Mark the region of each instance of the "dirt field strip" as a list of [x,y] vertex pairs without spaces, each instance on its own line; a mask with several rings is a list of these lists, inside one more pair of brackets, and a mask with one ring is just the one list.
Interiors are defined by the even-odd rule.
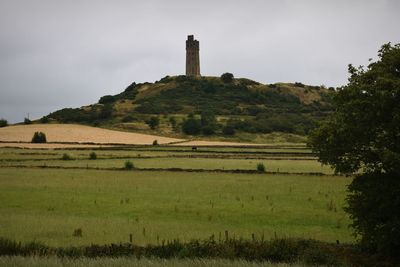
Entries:
[[[97,147],[117,145],[152,145],[153,141],[157,140],[158,144],[170,144],[176,146],[213,146],[218,147],[227,146],[232,147],[249,146],[260,147],[266,144],[259,144],[232,142],[215,141],[193,140],[187,141],[187,140],[144,134],[118,131],[76,124],[32,124],[30,125],[17,125],[0,128],[0,147],[42,148],[54,148]],[[46,134],[48,144],[29,144],[33,135],[37,130]]]
[[0,142],[0,147],[18,148],[39,149],[44,149],[65,148],[97,148],[101,147],[104,148],[108,147],[112,147],[113,146],[105,145],[99,145],[79,144],[66,144],[48,143],[40,144],[26,143],[6,142]]
[[177,146],[264,146],[265,144],[244,143],[233,142],[217,141],[209,141],[197,140],[193,140],[191,141],[175,143],[174,145]]
[[[34,124],[30,125],[19,125],[0,128],[0,141],[14,143],[21,142],[30,142],[34,132],[38,131],[45,132],[48,142],[79,143],[112,144],[128,144],[151,145],[155,139],[160,144],[170,144],[168,143],[183,141],[182,139],[178,139],[151,135],[142,134],[117,131],[75,124]],[[61,147],[65,147],[66,144],[51,144],[50,148]],[[12,145],[23,147],[28,147],[27,144],[14,144]],[[73,144],[73,147],[79,146],[79,144]],[[4,143],[0,146],[6,146]],[[47,147],[42,145],[39,147]]]

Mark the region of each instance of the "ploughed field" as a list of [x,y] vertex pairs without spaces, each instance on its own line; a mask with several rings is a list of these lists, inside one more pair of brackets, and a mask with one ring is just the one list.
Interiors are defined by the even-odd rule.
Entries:
[[[118,243],[132,241],[137,244],[155,244],[174,239],[185,241],[193,239],[206,239],[213,235],[215,239],[230,237],[250,239],[267,239],[275,237],[291,237],[310,238],[331,242],[354,242],[348,227],[350,221],[343,210],[346,188],[351,181],[349,177],[335,176],[329,167],[320,165],[306,147],[297,146],[244,147],[197,147],[196,151],[190,147],[168,146],[125,146],[117,148],[35,149],[0,148],[0,236],[19,241],[39,241],[52,246]],[[263,163],[266,172],[256,171],[259,163]],[[133,169],[125,169],[125,161],[133,163]],[[91,152],[96,153],[97,159],[88,159]]]

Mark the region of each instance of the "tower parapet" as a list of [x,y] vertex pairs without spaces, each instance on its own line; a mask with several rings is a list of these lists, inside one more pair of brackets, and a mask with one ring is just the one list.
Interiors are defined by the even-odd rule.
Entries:
[[186,41],[186,75],[189,76],[200,76],[200,70],[199,49],[199,41],[194,39],[194,35],[188,35],[188,39]]

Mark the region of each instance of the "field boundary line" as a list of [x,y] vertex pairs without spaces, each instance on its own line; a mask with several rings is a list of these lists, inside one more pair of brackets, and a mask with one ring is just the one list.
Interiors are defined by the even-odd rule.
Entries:
[[70,166],[72,167],[60,166],[49,166],[45,165],[39,166],[15,165],[9,165],[7,166],[0,166],[0,168],[4,169],[8,168],[19,169],[17,168],[26,169],[54,169],[77,170],[96,170],[111,171],[132,172],[139,171],[162,172],[187,172],[210,173],[232,173],[255,174],[259,174],[282,175],[292,175],[325,176],[344,176],[339,174],[327,174],[319,172],[276,172],[270,171],[260,172],[256,170],[236,169],[227,170],[225,169],[193,169],[171,168],[136,168],[129,170],[122,168],[113,168],[91,167],[78,167]]

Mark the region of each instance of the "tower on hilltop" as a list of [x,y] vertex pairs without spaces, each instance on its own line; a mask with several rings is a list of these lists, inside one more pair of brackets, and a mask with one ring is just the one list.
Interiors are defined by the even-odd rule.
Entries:
[[194,35],[188,35],[188,39],[186,41],[186,76],[200,76],[200,69],[199,50],[199,41],[194,39]]

